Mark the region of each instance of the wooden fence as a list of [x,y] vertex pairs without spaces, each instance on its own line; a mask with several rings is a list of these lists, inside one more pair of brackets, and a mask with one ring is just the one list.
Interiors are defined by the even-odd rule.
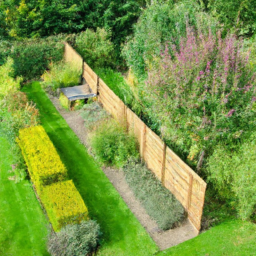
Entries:
[[[112,90],[105,84],[103,80],[98,77],[88,65],[84,62],[84,69],[83,76],[89,84],[93,91],[99,95],[98,100],[108,112],[130,131],[134,133],[140,145],[140,154],[150,170],[151,170],[167,189],[169,189],[185,208],[188,214],[188,218],[199,233],[201,226],[201,219],[203,211],[206,187],[206,183],[163,142],[160,137],[153,132],[135,113],[128,108],[126,106]],[[67,54],[64,56],[75,56],[74,60],[78,57],[74,54]],[[65,47],[66,51],[75,51],[70,49],[70,47]]]

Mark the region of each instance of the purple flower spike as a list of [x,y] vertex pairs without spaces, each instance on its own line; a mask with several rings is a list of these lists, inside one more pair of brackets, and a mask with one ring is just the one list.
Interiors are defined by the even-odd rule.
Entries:
[[235,111],[235,109],[231,109],[226,116],[227,117],[231,117]]
[[252,100],[252,102],[255,102],[256,101],[256,97],[253,97]]

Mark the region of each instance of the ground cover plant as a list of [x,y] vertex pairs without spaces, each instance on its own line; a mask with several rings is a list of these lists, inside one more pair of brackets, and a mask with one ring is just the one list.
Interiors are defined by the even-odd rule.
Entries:
[[85,127],[88,131],[92,131],[98,123],[99,125],[101,121],[108,118],[110,115],[97,103],[99,102],[93,102],[89,104],[85,104],[82,109],[81,114],[82,118],[87,122],[84,122]]
[[48,250],[52,256],[57,256],[61,255],[66,256],[74,256],[72,255],[81,256],[87,255],[95,250],[99,244],[99,238],[101,234],[99,226],[96,221],[88,220],[90,221],[84,221],[79,224],[72,225],[68,225],[59,232],[57,233],[52,233],[49,238],[48,243]]
[[40,111],[42,124],[57,150],[61,158],[68,170],[69,177],[73,180],[75,185],[80,193],[88,209],[91,219],[96,219],[100,226],[103,234],[101,246],[97,254],[106,256],[115,254],[128,256],[139,255],[152,255],[158,250],[156,245],[129,209],[113,186],[99,167],[89,155],[84,147],[65,121],[59,114],[41,88],[39,83],[34,83],[30,86],[24,87],[23,90],[27,92],[29,98],[35,102]]
[[148,213],[157,223],[159,228],[163,230],[167,230],[174,227],[179,225],[184,219],[185,215],[185,211],[183,207],[176,198],[172,195],[170,191],[163,187],[161,183],[152,173],[147,167],[139,162],[135,159],[130,158],[128,162],[122,169],[124,171],[126,180],[129,185],[133,191],[135,195],[143,205]]

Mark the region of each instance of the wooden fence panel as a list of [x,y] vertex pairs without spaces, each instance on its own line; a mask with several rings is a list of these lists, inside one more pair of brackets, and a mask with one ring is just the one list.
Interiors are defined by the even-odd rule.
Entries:
[[162,167],[163,161],[164,143],[160,138],[160,137],[155,134],[152,130],[147,127],[146,130],[145,146],[144,153],[143,157],[148,167],[156,176],[161,182],[162,179]]
[[164,184],[174,195],[181,203],[188,212],[188,217],[191,222],[197,230],[200,230],[201,224],[201,219],[203,211],[204,200],[206,187],[206,183],[187,165],[171,150],[167,146],[166,153],[165,176]]
[[161,180],[164,186],[171,191],[184,207],[188,213],[188,217],[190,221],[198,231],[200,230],[206,189],[206,183],[185,163],[169,148],[165,144],[153,131],[146,126],[144,122],[121,101],[115,94],[95,73],[82,59],[80,55],[67,43],[65,45],[65,60],[68,62],[73,62],[79,67],[83,67],[83,75],[95,94],[99,93],[98,99],[105,109],[123,125],[127,128],[127,130],[134,133],[140,145],[140,155],[145,161],[148,167],[156,176],[160,180]]
[[99,100],[101,104],[102,102],[103,107],[112,115],[123,125],[125,125],[126,113],[126,106],[104,82],[103,80],[99,79]]
[[64,59],[67,62],[73,63],[71,64],[75,66],[80,70],[81,70],[82,73],[83,62],[83,58],[67,43],[65,43],[65,46]]
[[97,94],[98,92],[98,77],[96,73],[87,65],[88,64],[84,62],[83,77],[89,85],[93,92],[93,93]]

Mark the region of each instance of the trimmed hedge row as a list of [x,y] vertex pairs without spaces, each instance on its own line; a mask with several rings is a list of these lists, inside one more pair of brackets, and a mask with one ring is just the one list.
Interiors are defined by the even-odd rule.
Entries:
[[55,231],[59,231],[64,225],[75,223],[79,223],[83,220],[88,220],[88,211],[80,194],[77,190],[72,180],[67,181],[59,182],[45,187],[41,198],[42,200],[53,228]]
[[22,153],[27,164],[29,173],[32,181],[46,211],[53,228],[56,232],[68,224],[80,223],[83,220],[88,220],[88,211],[81,196],[74,185],[72,180],[67,180],[68,178],[67,170],[61,160],[53,144],[42,126],[36,126],[24,129],[19,131],[19,138],[16,139],[22,151]]
[[38,194],[40,196],[44,186],[49,185],[56,182],[67,180],[68,176],[67,171],[58,154],[54,146],[50,140],[47,134],[42,126],[37,126],[28,128],[19,131],[19,137],[17,141],[22,151],[22,153],[27,164],[29,173],[32,181],[34,184]]

